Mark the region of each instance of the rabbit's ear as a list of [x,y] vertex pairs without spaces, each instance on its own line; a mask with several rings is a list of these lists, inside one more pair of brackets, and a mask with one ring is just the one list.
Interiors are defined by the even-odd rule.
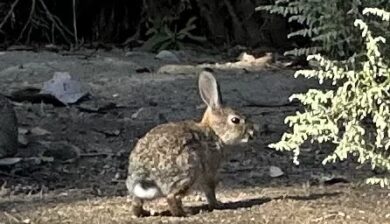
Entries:
[[199,80],[198,85],[199,83],[199,89],[200,95],[202,99],[211,109],[215,109],[220,108],[222,103],[222,99],[220,93],[218,84],[212,73],[205,71],[204,71],[200,73]]

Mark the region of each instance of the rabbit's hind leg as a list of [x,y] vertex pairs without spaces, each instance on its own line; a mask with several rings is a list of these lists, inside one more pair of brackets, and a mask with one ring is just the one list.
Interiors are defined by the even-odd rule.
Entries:
[[141,199],[137,197],[133,196],[132,201],[131,208],[132,216],[135,217],[141,217],[151,215],[147,211],[143,209],[143,205],[144,201]]
[[181,200],[181,196],[174,194],[168,194],[166,198],[168,203],[170,212],[171,212],[172,216],[176,216],[181,217],[186,216],[186,214],[183,208],[182,202]]

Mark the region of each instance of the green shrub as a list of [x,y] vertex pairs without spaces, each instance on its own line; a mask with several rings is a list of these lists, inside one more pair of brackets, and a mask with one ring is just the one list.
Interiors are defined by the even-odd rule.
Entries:
[[[361,164],[370,164],[373,169],[378,168],[385,171],[385,176],[371,178],[367,182],[380,184],[382,186],[390,186],[389,172],[390,167],[390,67],[382,57],[381,50],[385,46],[386,38],[379,36],[374,36],[368,25],[358,18],[353,24],[361,30],[361,35],[364,40],[364,55],[355,54],[346,61],[331,61],[318,54],[309,56],[308,60],[318,61],[319,66],[318,70],[301,70],[296,72],[294,76],[303,76],[307,78],[315,78],[321,82],[330,80],[336,88],[328,90],[311,89],[306,94],[293,94],[289,100],[298,99],[304,106],[304,112],[298,112],[294,115],[287,117],[285,121],[292,128],[292,132],[284,133],[280,142],[269,146],[277,150],[293,151],[294,156],[294,162],[297,163],[301,145],[308,140],[319,143],[330,142],[337,146],[333,152],[323,162],[324,164],[338,160],[344,160],[351,155]],[[361,13],[379,16],[384,21],[390,21],[390,13],[383,10],[367,8]]]
[[194,23],[197,17],[191,17],[187,22],[183,28],[179,29],[177,27],[177,23],[180,19],[176,17],[165,17],[162,19],[157,19],[148,21],[150,26],[145,34],[150,37],[148,39],[143,45],[143,49],[150,51],[157,52],[168,49],[179,50],[184,48],[184,43],[187,41],[203,42],[206,41],[206,37],[196,36],[190,32],[196,29],[196,25]]
[[[299,55],[308,55],[318,53],[323,53],[332,58],[346,58],[350,56],[355,52],[360,52],[362,45],[362,39],[351,24],[357,19],[363,19],[361,9],[368,7],[379,8],[390,10],[390,1],[386,0],[334,0],[330,1],[312,0],[276,0],[274,5],[259,6],[256,10],[265,10],[271,13],[279,14],[288,17],[288,22],[296,22],[303,25],[304,28],[293,32],[289,34],[288,38],[297,37],[309,38],[311,41],[311,45],[303,48],[297,48],[286,52],[286,54]],[[378,31],[387,38],[390,37],[390,26],[375,21],[368,23],[374,33]]]

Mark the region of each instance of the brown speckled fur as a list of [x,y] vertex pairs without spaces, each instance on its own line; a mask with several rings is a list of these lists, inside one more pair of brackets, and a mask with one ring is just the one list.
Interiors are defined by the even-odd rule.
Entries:
[[[181,199],[190,189],[197,188],[204,191],[211,210],[219,205],[215,197],[215,189],[217,182],[217,171],[224,157],[223,145],[234,144],[250,138],[253,133],[253,125],[240,113],[228,107],[224,107],[217,102],[220,97],[218,92],[216,82],[211,73],[204,72],[200,76],[200,80],[203,74],[206,78],[207,82],[200,83],[200,92],[207,96],[201,98],[208,104],[208,108],[205,112],[202,121],[198,123],[193,121],[185,121],[174,123],[168,123],[157,126],[148,132],[144,137],[140,139],[130,155],[129,159],[128,176],[126,184],[130,193],[133,197],[133,202],[132,209],[135,216],[142,216],[145,212],[142,208],[144,198],[138,198],[133,192],[135,186],[140,183],[147,184],[152,188],[159,189],[158,197],[166,197],[172,215],[184,217],[185,213],[182,206]],[[229,122],[229,116],[234,116],[240,118],[240,123],[236,124]],[[209,96],[214,97],[214,102],[207,102]],[[209,83],[216,85],[210,87]]]

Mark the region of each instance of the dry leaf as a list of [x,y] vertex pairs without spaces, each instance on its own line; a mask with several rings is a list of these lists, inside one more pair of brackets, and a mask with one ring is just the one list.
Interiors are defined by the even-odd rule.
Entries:
[[19,157],[11,157],[9,158],[4,158],[0,159],[0,166],[8,166],[13,165],[20,162],[23,159]]
[[45,129],[39,127],[35,127],[31,129],[31,133],[34,135],[38,135],[39,136],[51,134],[51,132]]

